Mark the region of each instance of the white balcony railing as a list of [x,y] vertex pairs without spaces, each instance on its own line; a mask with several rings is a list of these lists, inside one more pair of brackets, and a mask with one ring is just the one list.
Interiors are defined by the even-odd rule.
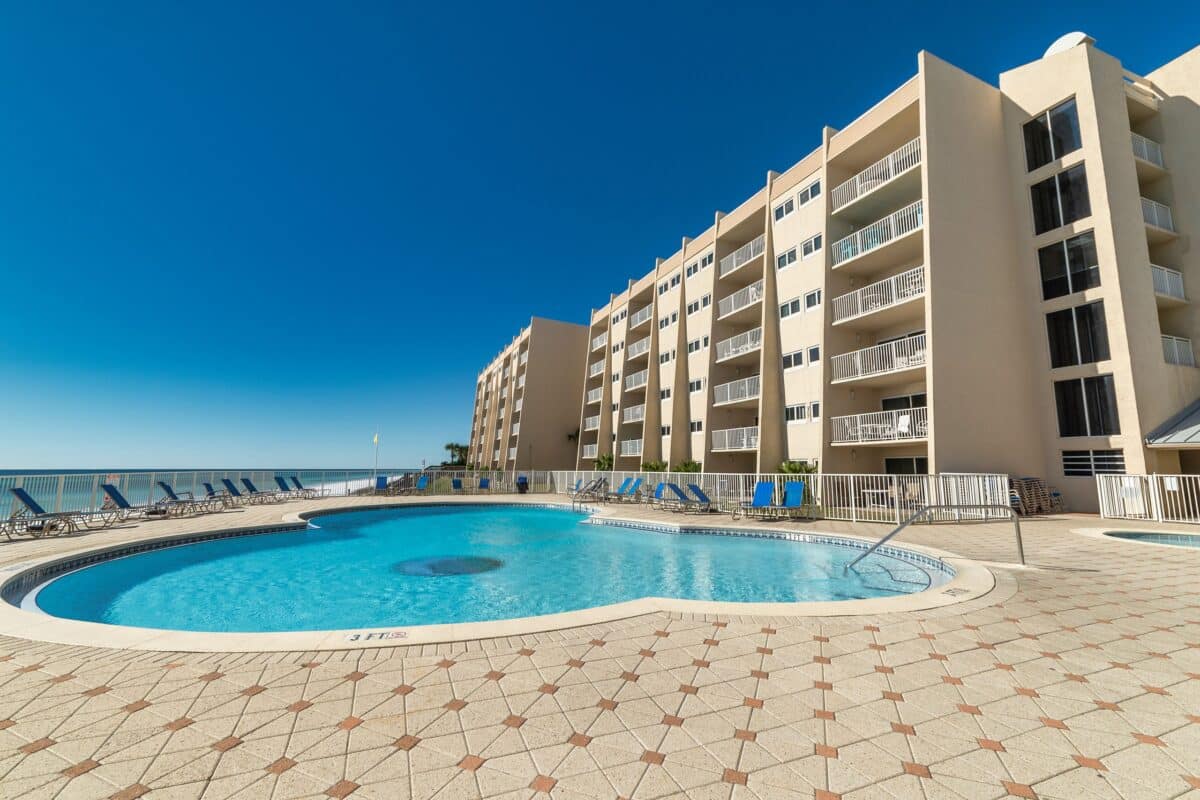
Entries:
[[513,407],[513,412],[518,412],[522,410],[523,404],[523,398],[521,398],[516,400]]
[[648,336],[636,342],[635,342],[628,347],[626,351],[626,359],[636,358],[648,352],[650,345],[650,337]]
[[519,388],[524,388],[526,381],[526,376],[527,375],[523,374],[518,377],[516,385]]
[[853,292],[834,298],[832,303],[834,323],[842,322],[889,307],[924,294],[926,285],[926,270],[921,266],[904,272],[881,281],[867,285]]
[[745,287],[722,299],[718,303],[718,319],[722,317],[727,316],[762,300],[764,283],[762,279]]
[[627,423],[643,421],[645,418],[646,406],[644,403],[639,405],[625,408],[622,413],[622,422]]
[[1165,168],[1161,146],[1155,141],[1136,133],[1132,133],[1132,149],[1135,157],[1153,164],[1161,168]]
[[498,461],[500,457],[500,451],[499,449],[495,449],[493,453],[493,459],[494,461]]
[[745,378],[717,385],[713,387],[714,397],[714,405],[718,405],[756,398],[760,395],[760,377],[756,375]]
[[637,439],[635,440],[625,440],[620,443],[620,454],[623,456],[640,456],[642,453],[643,439]]
[[608,341],[608,333],[604,332],[593,338],[591,344],[591,348],[593,351],[606,345]]
[[720,361],[755,351],[761,348],[762,340],[762,328],[759,327],[721,341],[716,344],[716,361]]
[[1144,197],[1141,200],[1143,216],[1145,223],[1161,229],[1174,232],[1173,217],[1170,207]]
[[652,305],[647,305],[629,317],[629,325],[630,329],[634,328],[644,323],[650,319],[653,313],[653,309]]
[[759,430],[757,426],[751,427],[717,430],[712,432],[712,451],[753,450],[758,447]]
[[601,401],[603,393],[603,387],[598,387],[588,391],[585,398],[587,404],[597,403]]
[[595,459],[598,454],[598,444],[585,444],[581,450],[581,457],[587,459]]
[[598,430],[600,423],[600,415],[594,415],[585,418],[583,422],[583,430],[586,431]]
[[512,447],[508,449],[508,459],[510,460],[515,459],[517,452],[517,447]]
[[588,370],[588,377],[594,377],[603,373],[605,366],[604,360],[600,360],[589,365]]
[[519,361],[519,365],[523,365],[527,363],[529,355],[529,351],[523,351],[520,355]]
[[1191,339],[1164,335],[1162,341],[1164,357],[1167,363],[1195,367],[1196,365]]
[[921,334],[835,356],[831,361],[832,382],[868,377],[903,370],[924,365],[926,361],[926,334]]
[[515,436],[519,434],[520,428],[520,423],[518,422],[511,425],[510,436]]
[[893,213],[834,243],[832,248],[831,263],[835,266],[887,244],[922,227],[923,223],[923,201],[919,200]]
[[633,390],[645,386],[648,381],[648,375],[649,373],[647,369],[644,369],[639,372],[628,375],[625,379],[625,390]]
[[1181,300],[1186,300],[1184,289],[1182,273],[1176,270],[1151,264],[1151,268],[1154,291],[1157,294]]
[[918,407],[909,409],[895,410],[836,417],[831,418],[831,441],[836,444],[901,441],[926,438],[928,434],[928,422],[927,407]]
[[920,139],[916,138],[899,148],[833,189],[830,195],[832,210],[836,211],[861,196],[865,195],[921,162],[921,152]]
[[721,259],[719,263],[719,277],[723,277],[764,253],[765,247],[765,234],[763,234]]

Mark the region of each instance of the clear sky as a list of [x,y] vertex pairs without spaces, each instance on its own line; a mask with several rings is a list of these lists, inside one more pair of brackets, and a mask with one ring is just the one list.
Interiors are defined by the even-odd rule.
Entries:
[[1200,4],[1163,2],[949,4],[643,3],[122,3],[8,3],[0,40],[0,467],[369,466],[374,428],[382,428],[382,462],[397,467],[440,459],[445,441],[467,441],[476,373],[533,314],[579,322],[633,278],[762,185],[767,169],[783,170],[817,146],[822,125],[842,126],[916,71],[916,52],[924,48],[994,83],[1000,71],[1037,58],[1054,37],[1082,29],[1137,73],[1200,44]]

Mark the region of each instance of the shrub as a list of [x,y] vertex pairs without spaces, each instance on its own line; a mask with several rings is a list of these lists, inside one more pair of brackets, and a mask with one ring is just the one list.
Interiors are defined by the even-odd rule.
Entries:
[[646,461],[641,464],[641,470],[644,472],[663,472],[667,470],[667,463],[660,460],[654,461]]
[[595,461],[595,469],[599,471],[611,471],[613,467],[614,459],[613,455],[608,453],[598,455]]
[[673,471],[683,473],[697,473],[701,472],[701,464],[694,460],[689,459],[678,463],[674,466]]

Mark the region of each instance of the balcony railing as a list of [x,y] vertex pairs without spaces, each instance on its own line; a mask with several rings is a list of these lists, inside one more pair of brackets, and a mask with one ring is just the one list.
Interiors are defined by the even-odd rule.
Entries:
[[877,412],[831,418],[831,440],[834,444],[885,442],[927,438],[928,432],[928,422],[927,407]]
[[650,345],[650,337],[648,336],[632,344],[627,348],[626,355],[627,359],[636,358],[648,352]]
[[921,266],[904,272],[881,281],[867,285],[853,292],[834,298],[833,303],[833,320],[835,324],[886,308],[924,294],[926,282],[926,270]]
[[832,190],[831,197],[832,210],[836,211],[861,196],[870,192],[921,162],[921,152],[920,139],[916,138],[873,164]]
[[629,317],[629,325],[630,329],[637,327],[650,319],[653,313],[653,309],[652,305],[647,305]]
[[588,370],[588,377],[594,377],[603,373],[605,366],[604,360],[600,360],[589,365]]
[[593,415],[585,418],[583,422],[583,430],[586,431],[598,430],[600,423],[600,415]]
[[499,449],[495,449],[493,453],[493,459],[494,461],[498,461],[500,456],[500,451]]
[[601,401],[603,393],[603,387],[598,387],[588,391],[585,398],[587,404],[597,403]]
[[1132,133],[1132,149],[1135,157],[1153,164],[1161,168],[1165,168],[1161,146],[1155,141],[1136,133]]
[[763,296],[763,279],[745,287],[722,299],[718,303],[718,319],[727,316],[762,300]]
[[763,234],[721,259],[719,263],[719,277],[723,277],[755,258],[763,254],[765,247],[765,234]]
[[716,361],[721,361],[761,349],[762,339],[762,328],[759,327],[721,341],[716,344]]
[[521,366],[527,363],[529,355],[529,351],[525,351],[520,354],[519,363]]
[[831,361],[832,382],[858,379],[903,370],[924,365],[926,361],[926,334],[921,334],[835,356]]
[[518,412],[522,410],[523,404],[523,398],[521,398],[516,400],[513,407],[513,412]]
[[1162,342],[1164,357],[1167,363],[1195,367],[1196,363],[1191,340],[1187,338],[1163,335]]
[[511,460],[515,459],[517,452],[517,447],[512,447],[508,449],[508,459]]
[[923,201],[919,200],[899,210],[834,243],[832,248],[831,263],[835,266],[878,248],[922,227],[923,223]]
[[608,341],[608,332],[604,332],[593,338],[591,342],[591,348],[593,351],[606,345]]
[[516,385],[519,388],[524,388],[526,381],[526,375],[522,374],[518,379]]
[[638,405],[625,408],[622,413],[622,422],[627,423],[643,421],[645,417],[646,409],[645,403]]
[[1176,270],[1151,264],[1151,268],[1154,291],[1157,294],[1181,300],[1186,300],[1184,289],[1182,273]]
[[643,439],[637,439],[635,440],[625,440],[620,443],[620,455],[625,456],[638,456],[642,455]]
[[712,451],[720,451],[753,450],[758,447],[759,430],[757,426],[751,427],[717,430],[712,432]]
[[1170,207],[1144,197],[1141,200],[1143,216],[1145,223],[1161,229],[1174,232],[1173,217]]
[[756,375],[714,386],[714,406],[756,398],[760,395],[760,377]]
[[519,434],[520,428],[520,423],[518,422],[511,425],[510,436],[515,436]]
[[625,390],[633,390],[645,386],[648,381],[648,370],[644,369],[639,372],[629,375],[625,379]]
[[581,453],[582,458],[587,459],[595,459],[598,454],[598,444],[588,444],[582,446]]

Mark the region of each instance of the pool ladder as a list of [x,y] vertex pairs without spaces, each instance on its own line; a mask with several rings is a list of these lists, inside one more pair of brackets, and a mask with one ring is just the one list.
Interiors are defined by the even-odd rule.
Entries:
[[844,571],[847,571],[904,530],[908,526],[932,511],[969,510],[1003,511],[1011,518],[1013,523],[1018,557],[1020,564],[1025,565],[1025,560],[1023,544],[1019,521],[1019,516],[1015,510],[1008,505],[931,505],[922,507],[902,522],[867,550],[844,567]]

